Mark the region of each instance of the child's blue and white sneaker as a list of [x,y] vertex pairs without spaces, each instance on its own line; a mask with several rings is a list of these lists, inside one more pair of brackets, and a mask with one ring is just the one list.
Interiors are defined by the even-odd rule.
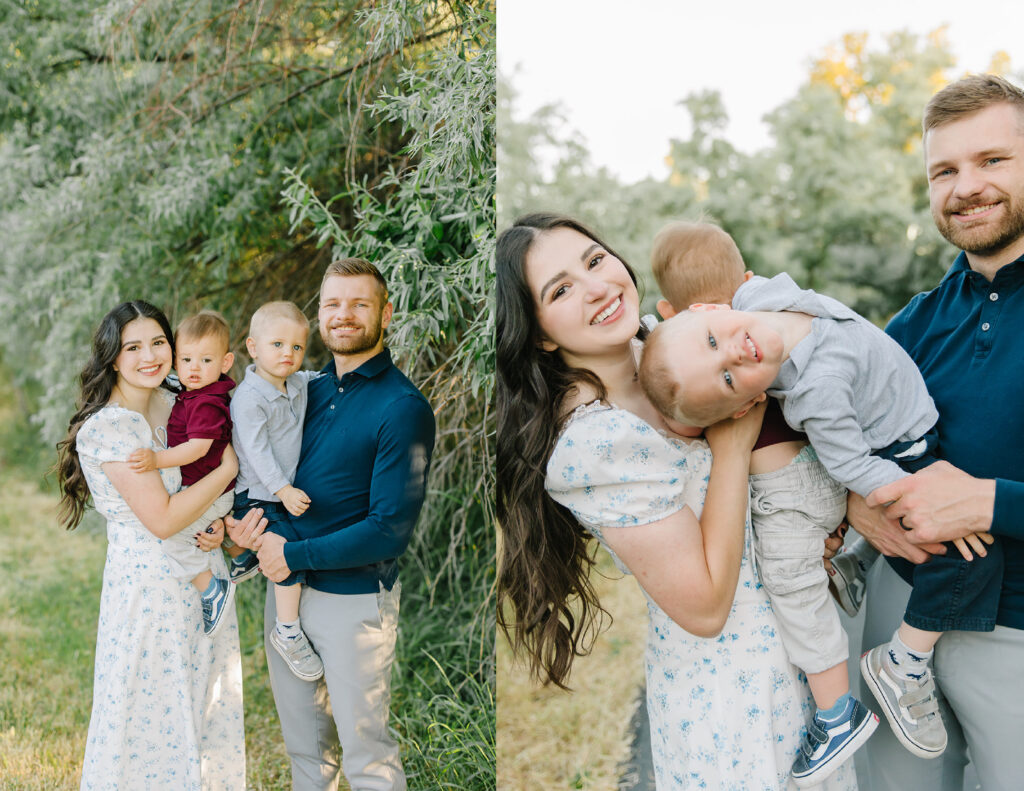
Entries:
[[235,586],[226,580],[214,576],[211,580],[212,595],[202,594],[201,598],[204,632],[208,636],[213,638],[224,623],[224,617],[234,596]]
[[856,699],[852,698],[848,715],[837,721],[823,722],[816,713],[808,727],[807,733],[801,745],[801,750],[793,764],[791,772],[795,785],[800,788],[817,785],[839,768],[841,764],[851,757],[857,749],[865,743],[878,725],[878,716],[869,710]]
[[232,583],[237,583],[252,577],[256,575],[259,571],[259,562],[256,553],[246,550],[235,557],[230,557],[229,578]]

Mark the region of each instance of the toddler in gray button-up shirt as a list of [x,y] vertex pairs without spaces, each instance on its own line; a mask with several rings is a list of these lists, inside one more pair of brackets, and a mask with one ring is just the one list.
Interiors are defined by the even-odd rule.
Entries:
[[[235,488],[235,516],[240,517],[252,507],[262,508],[268,520],[267,532],[281,535],[286,541],[298,538],[288,515],[298,517],[308,509],[310,501],[306,493],[292,485],[300,454],[308,382],[318,374],[301,370],[310,322],[292,302],[271,302],[260,307],[252,317],[246,347],[253,360],[232,400],[233,444],[239,459],[239,471]],[[299,615],[301,579],[294,574],[274,586],[276,622],[268,641],[284,659],[292,673],[303,680],[312,681],[323,676],[322,662],[302,630]],[[251,566],[254,560],[252,554],[233,559],[233,569]]]

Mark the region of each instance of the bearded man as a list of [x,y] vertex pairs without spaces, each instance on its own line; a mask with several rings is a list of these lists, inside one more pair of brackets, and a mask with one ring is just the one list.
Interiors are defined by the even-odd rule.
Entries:
[[[924,114],[924,152],[932,214],[939,232],[961,251],[938,287],[913,299],[886,327],[919,366],[939,412],[938,430],[941,461],[872,493],[866,502],[851,495],[848,513],[849,523],[886,554],[921,563],[933,552],[954,551],[940,544],[976,532],[991,532],[1003,550],[1005,563],[994,631],[948,631],[937,641],[933,660],[934,678],[946,700],[940,710],[949,743],[941,757],[924,760],[908,753],[884,723],[865,747],[867,777],[860,778],[871,791],[919,788],[961,791],[968,756],[985,791],[1007,791],[1021,787],[1019,753],[1024,740],[1024,686],[1019,678],[1024,659],[1024,412],[1017,407],[1024,382],[1020,335],[1024,328],[1024,90],[994,75],[975,75],[946,86],[929,101]],[[868,580],[864,645],[887,642],[904,609],[909,589],[886,564],[876,564]],[[925,678],[918,689],[895,702],[917,721],[940,716],[933,706],[924,706]]]
[[[424,498],[426,480],[435,436],[434,413],[424,396],[393,364],[382,335],[393,317],[386,284],[378,268],[363,259],[351,258],[329,264],[321,283],[319,307],[319,332],[333,358],[310,383],[300,457],[294,483],[312,500],[307,512],[292,521],[303,540],[289,541],[268,532],[253,540],[236,523],[228,526],[235,543],[257,545],[261,571],[275,583],[294,571],[306,572],[299,613],[304,631],[324,663],[324,677],[315,683],[296,678],[268,642],[266,650],[273,692],[292,769],[293,790],[318,791],[337,788],[341,744],[341,767],[350,786],[361,791],[405,791],[407,786],[397,744],[388,732],[391,673],[395,650],[400,592],[398,560],[407,547]],[[264,632],[268,640],[275,621],[274,596],[267,595]]]

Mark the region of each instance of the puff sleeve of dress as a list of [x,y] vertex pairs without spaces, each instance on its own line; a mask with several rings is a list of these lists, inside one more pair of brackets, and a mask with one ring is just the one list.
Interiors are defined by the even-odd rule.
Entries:
[[80,459],[98,465],[108,462],[126,462],[133,451],[140,448],[151,447],[151,429],[141,415],[118,406],[107,406],[91,416],[82,424],[76,439],[76,446]]
[[[595,403],[578,408],[570,417],[547,464],[545,488],[554,500],[569,509],[577,520],[597,538],[602,539],[602,528],[650,524],[680,510],[686,505],[686,484],[693,476],[693,459],[685,443],[673,441],[630,412],[611,406]],[[706,450],[706,445],[701,442],[693,444]]]

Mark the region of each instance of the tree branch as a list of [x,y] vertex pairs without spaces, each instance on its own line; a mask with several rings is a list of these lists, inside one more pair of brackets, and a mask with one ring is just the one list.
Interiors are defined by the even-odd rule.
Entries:
[[[345,69],[330,73],[294,91],[267,111],[266,117],[272,115],[281,107],[288,104],[295,99],[327,83],[350,74],[359,69],[373,65],[382,60],[393,56],[395,52],[387,52],[367,61],[360,61]],[[198,124],[220,109],[231,104],[247,95],[259,85],[249,85],[209,107],[194,120],[192,124]],[[404,45],[410,46],[424,43],[444,35],[455,32],[458,28],[450,27],[440,31],[422,35]]]
[[49,71],[54,72],[63,70],[68,67],[79,64],[83,62],[100,64],[105,63],[134,63],[138,62],[159,63],[174,63],[194,60],[195,55],[191,51],[170,57],[156,55],[151,58],[145,59],[123,60],[114,58],[108,54],[102,54],[96,53],[79,44],[67,44],[67,49],[81,53],[80,57],[71,58],[52,64],[47,67]]

